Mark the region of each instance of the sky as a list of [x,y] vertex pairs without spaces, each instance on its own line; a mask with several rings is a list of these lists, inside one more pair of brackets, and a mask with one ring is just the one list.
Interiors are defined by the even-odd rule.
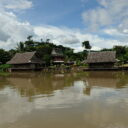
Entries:
[[18,42],[26,40],[27,36],[33,35],[33,39],[38,41],[41,39],[45,40],[48,38],[54,43],[58,45],[63,45],[69,47],[74,48],[76,52],[83,50],[81,45],[84,40],[89,40],[93,50],[98,50],[102,48],[111,48],[115,45],[127,45],[128,33],[128,0],[0,0],[0,48],[3,48],[7,50],[15,48]]

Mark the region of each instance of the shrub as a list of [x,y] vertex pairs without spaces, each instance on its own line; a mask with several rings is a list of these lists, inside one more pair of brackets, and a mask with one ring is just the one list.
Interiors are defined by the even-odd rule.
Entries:
[[7,71],[10,67],[11,69],[11,65],[7,64],[3,64],[1,65],[0,66],[0,71],[3,72]]

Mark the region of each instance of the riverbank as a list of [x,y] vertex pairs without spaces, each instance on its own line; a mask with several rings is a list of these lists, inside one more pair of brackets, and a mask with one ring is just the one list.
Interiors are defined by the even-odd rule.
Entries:
[[30,69],[24,68],[19,68],[21,69],[17,68],[13,68],[6,70],[9,72],[32,72],[30,71],[34,72],[32,71],[37,72],[37,71],[44,72],[51,72],[55,73],[53,72],[57,73],[55,72],[59,73],[72,72],[78,72],[83,71],[84,68],[86,68],[86,66],[67,66],[61,65],[63,66],[54,66],[44,67],[37,70],[38,69],[32,69],[28,68]]
[[50,72],[53,73],[63,73],[76,72],[91,71],[126,71],[128,70],[128,66],[121,66],[110,68],[89,68],[86,66],[51,66],[42,68],[38,70],[30,69],[29,70],[27,69],[22,68],[24,69],[18,69],[12,70],[10,69],[10,65],[4,65],[4,66],[2,65],[0,69],[0,73],[2,74],[6,73],[5,74],[9,72],[32,72],[30,71],[34,72],[38,72],[36,71],[50,73]]
[[128,71],[128,67],[126,67],[120,66],[120,67],[106,68],[86,68],[82,70],[86,71]]
[[0,72],[0,76],[9,76],[11,74],[8,72]]

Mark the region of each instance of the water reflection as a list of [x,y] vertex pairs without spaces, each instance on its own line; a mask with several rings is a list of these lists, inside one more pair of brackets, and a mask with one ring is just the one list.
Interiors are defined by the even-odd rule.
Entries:
[[[32,73],[15,73],[7,77],[0,77],[0,128],[4,127],[5,128],[14,128],[19,127],[24,128],[33,128],[38,126],[40,128],[45,127],[49,128],[53,127],[60,128],[70,127],[79,128],[86,128],[84,127],[93,128],[115,128],[119,127],[123,128],[128,127],[127,118],[128,120],[128,72],[91,72],[89,73],[81,73],[59,74],[54,74]],[[48,123],[52,121],[54,125]]]
[[50,96],[56,90],[63,90],[64,88],[74,86],[74,83],[78,81],[82,81],[84,85],[84,91],[83,89],[84,94],[90,95],[91,93],[91,88],[95,86],[99,87],[116,88],[122,88],[128,85],[128,77],[127,73],[122,72],[124,73],[118,72],[119,73],[111,72],[113,73],[107,72],[92,72],[90,73],[83,73],[75,74],[77,73],[67,74],[50,74],[32,73],[33,74],[27,73],[17,73],[13,74],[9,77],[2,77],[0,83],[0,88],[5,87],[3,86],[9,85],[14,88],[15,88],[20,92],[21,96],[25,96],[29,97],[37,95],[42,95],[42,94],[46,95],[46,94]]

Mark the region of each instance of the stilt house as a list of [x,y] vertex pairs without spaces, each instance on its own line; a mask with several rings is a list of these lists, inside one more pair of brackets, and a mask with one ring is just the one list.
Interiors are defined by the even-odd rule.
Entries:
[[56,48],[52,50],[52,58],[53,64],[59,65],[60,64],[64,64],[64,55],[61,49],[57,48]]

